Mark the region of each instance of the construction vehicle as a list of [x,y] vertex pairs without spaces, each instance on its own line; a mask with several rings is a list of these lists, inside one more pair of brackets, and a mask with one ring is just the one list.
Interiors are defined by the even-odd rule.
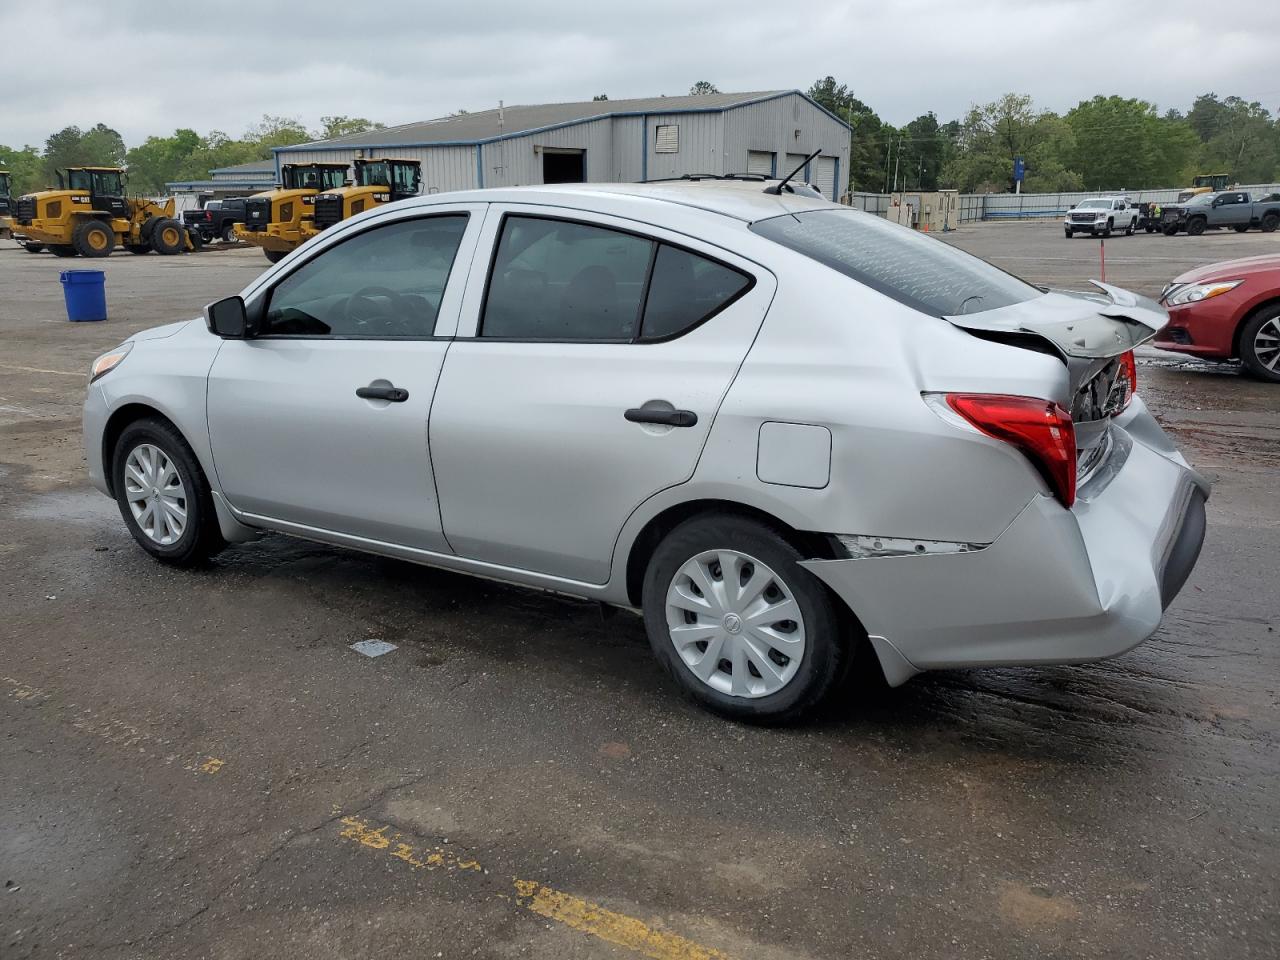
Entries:
[[363,158],[354,160],[354,179],[353,184],[322,193],[316,197],[311,233],[319,232],[347,218],[382,205],[418,195],[422,185],[421,162],[417,160],[382,158]]
[[1223,173],[1218,174],[1198,175],[1193,178],[1193,187],[1182,191],[1178,195],[1177,202],[1182,203],[1199,194],[1212,192],[1216,193],[1227,189],[1230,175]]
[[21,196],[13,205],[13,229],[15,237],[29,252],[36,253],[46,248],[58,256],[106,257],[119,245],[136,254],[154,252],[169,255],[202,248],[204,242],[174,218],[175,204],[172,198],[162,202],[125,195],[125,170],[117,167],[73,167],[57,173],[60,187]]
[[281,167],[281,183],[276,189],[256,194],[248,198],[245,205],[245,221],[235,225],[235,235],[238,240],[261,247],[270,263],[277,262],[313,234],[312,216],[316,195],[345,185],[348,166],[344,163],[309,163],[305,164],[286,164]]
[[7,171],[0,168],[0,238],[6,239],[12,237],[11,206],[10,194],[11,182],[11,174]]

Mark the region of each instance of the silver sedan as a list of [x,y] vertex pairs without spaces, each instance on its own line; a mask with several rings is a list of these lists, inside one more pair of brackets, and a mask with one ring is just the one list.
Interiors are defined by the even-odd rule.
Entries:
[[776,183],[702,182],[541,187],[434,195],[382,207],[325,231],[203,317],[143,332],[95,361],[83,416],[89,472],[142,547],[162,562],[196,565],[227,545],[272,531],[641,610],[655,655],[687,694],[734,718],[785,720],[806,713],[837,688],[856,647],[867,645],[891,685],[933,667],[1089,661],[1122,653],[1151,635],[1194,565],[1203,537],[1208,486],[1175,449],[1138,396],[1132,350],[1165,323],[1156,304],[1100,283],[1086,292],[1044,291],[933,239]]

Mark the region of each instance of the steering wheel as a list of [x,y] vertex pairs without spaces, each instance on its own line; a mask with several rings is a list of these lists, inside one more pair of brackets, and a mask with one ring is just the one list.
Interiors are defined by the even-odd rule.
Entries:
[[[361,288],[347,298],[344,308],[344,319],[360,328],[365,328],[375,321],[379,321],[389,328],[397,327],[407,332],[408,315],[412,312],[402,295],[388,288],[374,285]],[[373,297],[385,298],[389,303],[385,308],[374,302]],[[361,305],[367,308],[362,310]]]

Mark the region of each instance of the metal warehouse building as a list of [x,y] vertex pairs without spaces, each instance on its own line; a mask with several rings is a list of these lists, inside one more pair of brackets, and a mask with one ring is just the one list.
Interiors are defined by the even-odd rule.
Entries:
[[797,90],[514,106],[393,127],[312,143],[275,149],[277,163],[348,161],[373,155],[421,160],[424,192],[545,183],[639,181],[699,173],[754,172],[781,176],[795,168],[811,152],[822,150],[802,176],[833,199],[838,199],[847,178],[851,127]]

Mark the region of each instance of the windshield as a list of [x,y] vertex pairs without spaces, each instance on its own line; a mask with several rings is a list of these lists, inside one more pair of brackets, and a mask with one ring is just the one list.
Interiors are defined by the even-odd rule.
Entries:
[[1186,202],[1188,206],[1205,205],[1211,205],[1215,195],[1210,193],[1202,193],[1194,196]]
[[1088,199],[1078,203],[1076,209],[1110,209],[1113,203],[1108,199]]
[[893,224],[875,215],[849,210],[823,210],[770,218],[751,225],[751,230],[817,261],[916,310],[939,317],[978,313],[1027,301],[1042,295],[1043,291],[982,260],[908,228]]
[[321,191],[340,188],[345,184],[346,167],[329,168],[310,166],[304,167],[287,168],[282,171],[282,181],[284,189],[312,189]]
[[388,165],[384,160],[360,165],[357,175],[359,186],[371,186],[375,185],[390,186],[390,181],[388,169]]

